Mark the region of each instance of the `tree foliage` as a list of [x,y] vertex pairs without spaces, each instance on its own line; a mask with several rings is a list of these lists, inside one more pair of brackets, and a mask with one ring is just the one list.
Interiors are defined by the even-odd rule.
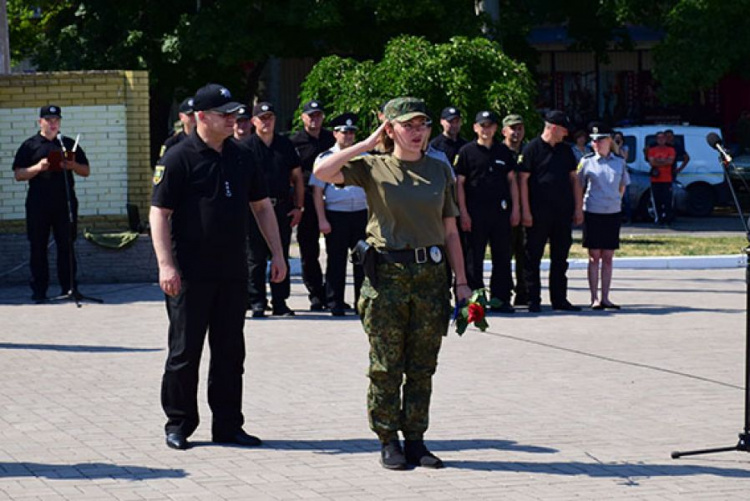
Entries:
[[[481,110],[490,109],[499,114],[518,113],[524,116],[532,129],[540,123],[533,105],[536,90],[534,82],[526,66],[513,60],[505,55],[498,44],[483,38],[454,37],[448,43],[434,44],[421,37],[403,36],[391,40],[387,45],[382,59],[376,63],[370,60],[360,62],[336,56],[325,57],[313,68],[302,86],[301,103],[314,98],[325,102],[330,116],[350,111],[359,115],[361,135],[377,126],[377,110],[386,101],[394,97],[408,95],[424,99],[435,120],[442,108],[451,105],[458,107],[468,117]],[[464,135],[471,137],[472,118],[467,118],[464,125]]]
[[655,48],[655,76],[662,86],[661,96],[670,102],[689,102],[693,93],[710,88],[726,75],[736,73],[750,79],[750,0],[680,0],[666,15],[666,35],[664,41]]

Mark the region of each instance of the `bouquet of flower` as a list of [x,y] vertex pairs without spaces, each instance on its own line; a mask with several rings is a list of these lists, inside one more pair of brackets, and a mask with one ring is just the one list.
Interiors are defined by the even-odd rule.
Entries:
[[474,324],[480,331],[484,332],[489,326],[485,316],[486,309],[489,307],[497,307],[501,306],[501,301],[496,298],[492,298],[492,300],[488,301],[485,294],[485,289],[478,289],[473,292],[469,299],[456,304],[453,317],[453,321],[456,326],[456,333],[461,336],[470,324]]

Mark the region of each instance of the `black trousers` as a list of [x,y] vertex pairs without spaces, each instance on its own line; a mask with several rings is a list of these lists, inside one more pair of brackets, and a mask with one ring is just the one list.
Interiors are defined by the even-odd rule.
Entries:
[[73,199],[71,203],[73,211],[73,223],[71,228],[67,203],[48,204],[26,201],[26,219],[27,235],[30,245],[30,265],[31,275],[30,286],[34,296],[45,297],[49,283],[48,244],[51,229],[56,244],[58,281],[61,287],[61,294],[69,292],[74,284],[71,284],[71,257],[72,259],[72,277],[76,276],[76,266],[75,255],[71,253],[71,239],[74,240],[77,232],[77,200]]
[[[326,216],[332,228],[331,232],[325,236],[327,259],[325,279],[326,295],[326,302],[331,308],[343,306],[344,302],[346,273],[349,251],[354,248],[357,242],[365,238],[367,221],[367,210],[352,212],[326,211]],[[353,265],[353,271],[355,294],[355,305],[357,304],[364,276],[364,271],[361,265]]]
[[511,229],[509,215],[507,211],[491,214],[478,210],[468,210],[472,220],[471,231],[466,233],[467,248],[465,250],[465,257],[468,286],[473,290],[484,288],[483,267],[485,253],[488,243],[491,251],[492,267],[490,282],[490,296],[498,298],[505,303],[509,303],[512,289],[512,280],[510,250]]
[[310,300],[317,298],[321,303],[325,304],[324,295],[323,276],[319,261],[320,253],[320,247],[319,243],[320,233],[318,220],[312,197],[310,192],[306,191],[305,198],[305,208],[300,222],[297,228],[297,239],[299,246],[303,282],[308,291],[308,296]]
[[246,302],[246,285],[244,281],[195,281],[183,280],[180,294],[175,297],[166,296],[166,306],[169,320],[168,343],[169,350],[162,382],[161,401],[168,420],[165,427],[166,433],[179,433],[189,437],[195,430],[199,422],[197,399],[200,360],[207,331],[211,355],[207,388],[209,405],[213,414],[212,431],[213,438],[225,438],[239,431],[244,421],[241,409],[242,403],[242,380],[245,349],[243,328],[245,320]]
[[[268,280],[270,284],[272,304],[280,308],[290,296],[290,276],[289,272],[281,283],[271,283],[267,271],[267,266],[271,253],[254,217],[250,215],[248,229],[248,267],[249,279],[247,285],[247,302],[253,307],[263,308],[267,305],[266,292],[266,281]],[[291,204],[282,203],[275,206],[274,210],[279,228],[280,237],[287,269],[289,265],[289,252],[292,230],[290,226],[290,217],[286,215],[291,209]]]
[[673,220],[673,211],[672,204],[673,188],[671,182],[652,182],[651,186],[659,222],[669,222]]
[[525,273],[529,297],[529,304],[540,304],[541,298],[540,266],[546,243],[550,242],[550,259],[549,290],[551,305],[557,306],[563,305],[567,300],[567,282],[568,256],[572,241],[572,215],[566,212],[561,214],[533,214],[533,227],[526,227],[526,268]]

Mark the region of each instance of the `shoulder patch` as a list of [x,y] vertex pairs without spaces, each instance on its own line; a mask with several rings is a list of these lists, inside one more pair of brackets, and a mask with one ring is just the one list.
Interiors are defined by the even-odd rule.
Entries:
[[165,167],[162,165],[156,165],[154,170],[153,179],[153,185],[158,185],[162,180],[164,175]]

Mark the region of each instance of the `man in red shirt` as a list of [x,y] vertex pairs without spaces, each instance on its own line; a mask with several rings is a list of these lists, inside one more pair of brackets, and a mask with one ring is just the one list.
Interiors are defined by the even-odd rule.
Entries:
[[651,167],[651,187],[656,214],[655,215],[657,223],[668,223],[673,219],[672,202],[672,184],[673,180],[672,165],[674,162],[676,154],[674,148],[666,144],[666,137],[665,133],[660,131],[656,135],[657,144],[649,148],[647,152],[647,158]]

